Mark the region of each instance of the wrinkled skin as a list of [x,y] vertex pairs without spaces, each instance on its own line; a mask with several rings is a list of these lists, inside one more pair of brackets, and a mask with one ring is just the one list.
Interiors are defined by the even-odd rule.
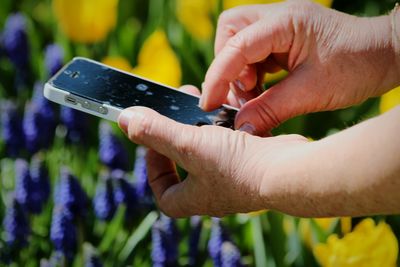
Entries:
[[[291,1],[277,4],[239,7],[225,12],[221,15],[218,25],[215,48],[216,56],[207,73],[200,105],[208,111],[226,102],[239,106],[247,101],[241,108],[235,123],[240,132],[215,126],[198,127],[180,124],[144,107],[134,107],[124,110],[119,119],[119,124],[130,140],[149,147],[147,159],[149,181],[160,208],[167,216],[184,217],[196,214],[202,215],[223,216],[227,214],[265,209],[273,209],[299,216],[327,216],[362,215],[399,212],[400,166],[400,142],[393,142],[400,131],[400,108],[319,141],[311,142],[299,135],[286,135],[263,138],[255,135],[268,136],[268,131],[283,121],[300,114],[322,110],[331,110],[359,103],[369,97],[379,95],[400,83],[399,58],[394,48],[399,46],[394,43],[389,16],[368,19],[349,16],[306,1]],[[289,77],[260,95],[260,78],[266,72],[273,72],[282,68],[289,70]],[[190,173],[184,181],[180,181],[175,166],[175,162]],[[200,94],[194,86],[184,86],[182,90],[195,94]],[[375,157],[369,156],[372,148]]]

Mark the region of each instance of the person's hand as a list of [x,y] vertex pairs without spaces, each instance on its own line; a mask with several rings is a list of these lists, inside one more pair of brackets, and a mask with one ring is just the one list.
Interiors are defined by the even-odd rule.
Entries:
[[[209,215],[220,216],[233,213],[251,211],[274,207],[273,198],[285,198],[289,182],[279,178],[280,172],[287,169],[287,165],[297,161],[308,142],[306,138],[296,135],[291,135],[268,138],[262,138],[250,135],[246,133],[216,126],[204,126],[200,127],[181,124],[161,115],[150,109],[142,107],[133,107],[124,111],[119,118],[119,125],[131,141],[149,148],[147,157],[148,179],[160,209],[168,215],[174,217],[184,217],[192,215]],[[187,178],[181,182],[176,171],[175,162],[189,173]],[[189,86],[189,91],[196,90]]]
[[[192,215],[203,215],[222,216],[227,214],[268,209],[276,210],[292,215],[305,217],[348,216],[362,216],[376,214],[388,214],[400,212],[400,178],[400,142],[396,142],[400,128],[400,107],[379,116],[318,141],[310,142],[300,135],[285,135],[267,138],[263,138],[217,126],[207,126],[197,127],[178,123],[144,107],[133,107],[123,111],[119,119],[119,125],[131,141],[148,147],[147,166],[149,183],[161,210],[171,217],[184,217]],[[185,181],[180,181],[175,166],[175,162],[189,172]],[[196,89],[192,86],[185,89],[194,93]]]
[[[208,70],[202,87],[203,93],[200,105],[206,110],[212,110],[227,102],[234,105],[242,105],[235,122],[236,128],[243,127],[253,134],[263,135],[282,122],[297,115],[324,110],[332,110],[357,104],[372,96],[377,96],[394,87],[400,82],[400,74],[396,59],[391,25],[389,16],[370,18],[359,18],[335,11],[307,1],[295,0],[281,3],[265,5],[242,6],[223,12],[219,19],[215,44],[215,58]],[[263,93],[258,85],[262,82],[262,78],[266,72],[275,72],[281,69],[289,70],[288,77]]]

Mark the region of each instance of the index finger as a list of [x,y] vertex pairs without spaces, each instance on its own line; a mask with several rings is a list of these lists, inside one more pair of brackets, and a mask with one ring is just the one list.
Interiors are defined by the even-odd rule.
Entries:
[[277,12],[271,12],[275,8],[271,8],[266,19],[260,20],[237,33],[236,35],[229,39],[225,46],[215,58],[208,70],[203,85],[203,92],[201,100],[201,107],[205,110],[209,111],[218,108],[225,102],[229,89],[229,83],[237,79],[240,73],[246,65],[253,64],[261,61],[268,57],[271,53],[281,53],[288,52],[291,46],[294,36],[294,30],[289,18]]

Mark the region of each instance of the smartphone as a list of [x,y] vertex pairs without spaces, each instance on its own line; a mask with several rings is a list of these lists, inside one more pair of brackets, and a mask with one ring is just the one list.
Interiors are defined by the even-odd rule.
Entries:
[[78,57],[67,64],[45,84],[44,91],[44,96],[48,99],[57,103],[63,105],[106,119],[116,122],[121,111],[126,108],[133,106],[144,106],[152,109],[174,120],[182,123],[201,126],[202,125],[217,125],[233,129],[235,116],[238,110],[236,108],[226,105],[221,106],[220,108],[211,112],[205,112],[198,105],[199,97],[178,90],[114,68],[92,60]]

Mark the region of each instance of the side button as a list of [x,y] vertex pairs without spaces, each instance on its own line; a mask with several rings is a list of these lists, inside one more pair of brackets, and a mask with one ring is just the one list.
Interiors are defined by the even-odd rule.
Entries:
[[108,112],[107,108],[106,108],[102,106],[101,105],[98,109],[99,113],[103,114],[107,114]]

